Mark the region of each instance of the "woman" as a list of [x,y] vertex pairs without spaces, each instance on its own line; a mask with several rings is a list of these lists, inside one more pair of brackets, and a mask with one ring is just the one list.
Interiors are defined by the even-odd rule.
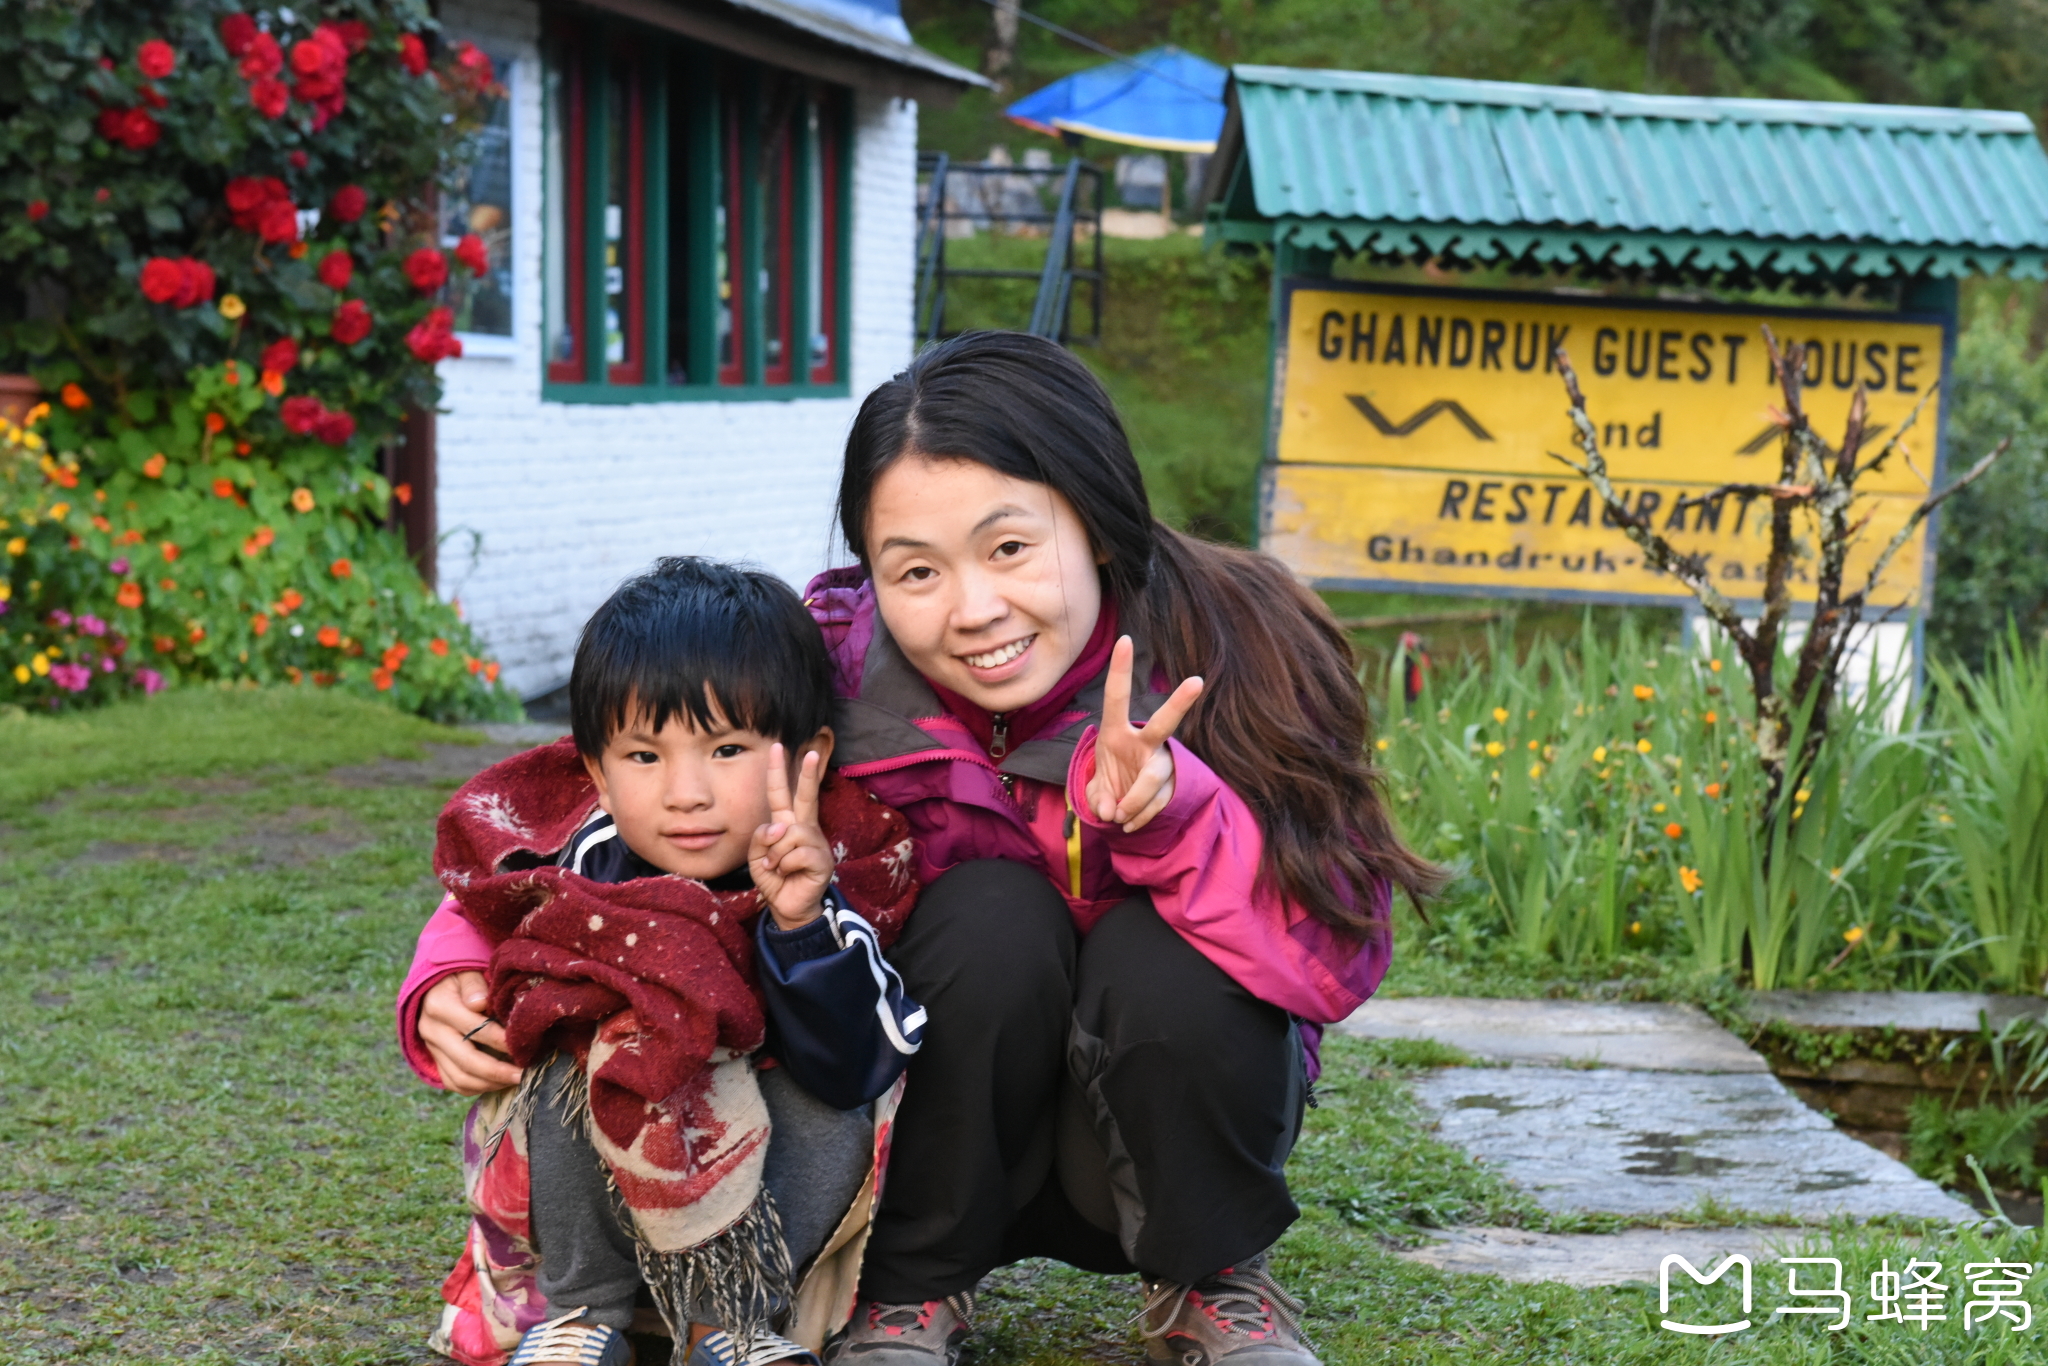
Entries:
[[[838,671],[835,764],[911,820],[925,892],[891,956],[910,994],[930,1011],[923,1049],[913,1060],[853,1320],[827,1351],[836,1366],[951,1366],[967,1333],[974,1287],[991,1268],[1037,1254],[1145,1280],[1142,1328],[1154,1361],[1314,1366],[1265,1254],[1297,1215],[1282,1171],[1299,1129],[1321,1024],[1344,1018],[1370,995],[1387,968],[1392,888],[1425,897],[1439,874],[1398,843],[1367,762],[1368,723],[1347,640],[1325,607],[1272,559],[1183,537],[1152,518],[1140,473],[1108,394],[1068,351],[1029,335],[980,332],[934,346],[865,400],[848,441],[840,498],[841,529],[860,566],[823,575],[808,593]],[[452,977],[427,994],[417,1033],[451,1084],[505,1084],[460,1035],[484,1020]]]

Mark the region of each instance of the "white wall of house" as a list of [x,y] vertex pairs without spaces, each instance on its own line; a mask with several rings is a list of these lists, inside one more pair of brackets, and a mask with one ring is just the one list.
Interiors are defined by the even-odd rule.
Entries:
[[798,586],[833,559],[832,511],[843,441],[860,397],[901,368],[912,354],[917,122],[915,103],[863,93],[857,96],[852,171],[848,398],[736,403],[559,404],[542,402],[542,110],[538,64],[539,6],[529,0],[447,0],[440,12],[447,34],[519,56],[513,79],[515,346],[510,357],[467,357],[440,365],[445,391],[438,428],[439,587],[459,602],[516,689],[529,696],[566,680],[576,631],[617,584],[661,555],[687,553],[757,562]]

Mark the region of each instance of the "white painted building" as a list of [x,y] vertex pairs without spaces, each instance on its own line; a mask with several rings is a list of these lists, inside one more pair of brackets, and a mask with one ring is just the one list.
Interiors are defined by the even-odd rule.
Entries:
[[860,396],[901,368],[912,352],[918,100],[949,100],[980,78],[914,47],[892,0],[443,0],[438,12],[448,41],[471,41],[492,57],[507,96],[480,149],[467,192],[442,205],[448,243],[473,230],[490,246],[492,270],[456,300],[465,356],[441,364],[446,396],[432,428],[415,423],[391,473],[413,493],[400,517],[442,593],[458,600],[517,690],[533,697],[565,682],[576,630],[615,585],[665,553],[753,560],[799,585],[833,556],[832,510],[842,443]]

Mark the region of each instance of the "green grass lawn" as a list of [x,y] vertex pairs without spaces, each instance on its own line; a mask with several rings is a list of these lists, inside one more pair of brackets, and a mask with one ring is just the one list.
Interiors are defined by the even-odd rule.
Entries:
[[[187,692],[71,718],[0,717],[0,1305],[0,1362],[378,1363],[419,1361],[463,1222],[453,1141],[463,1102],[417,1085],[392,1040],[390,1003],[436,889],[428,871],[433,819],[473,752],[438,747],[475,741],[362,703],[304,694]],[[1479,1222],[1571,1231],[1591,1224],[1547,1220],[1526,1198],[1431,1136],[1402,1079],[1417,1068],[1455,1060],[1428,1046],[1337,1042],[1293,1172],[1305,1216],[1281,1246],[1282,1277],[1310,1302],[1309,1327],[1330,1363],[1742,1361],[1773,1362],[2013,1362],[2028,1337],[1859,1325],[1833,1336],[1802,1320],[1713,1343],[1658,1331],[1654,1290],[1585,1290],[1446,1276],[1393,1255],[1428,1226]],[[981,1363],[1136,1362],[1132,1285],[1033,1263],[993,1277],[977,1357]],[[1830,1245],[1857,1272],[1904,1251],[1893,1234],[1838,1232]],[[2030,1232],[1996,1244],[2022,1260],[2042,1256]],[[1759,1267],[1760,1321],[1778,1285]]]

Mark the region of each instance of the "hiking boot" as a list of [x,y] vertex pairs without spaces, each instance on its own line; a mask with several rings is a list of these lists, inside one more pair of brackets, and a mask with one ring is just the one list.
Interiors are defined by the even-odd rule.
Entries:
[[506,1366],[634,1366],[634,1351],[626,1334],[615,1328],[602,1324],[578,1322],[585,1310],[579,1308],[557,1318],[534,1326],[523,1335]]
[[955,1366],[970,1328],[974,1296],[963,1292],[940,1300],[917,1303],[863,1302],[856,1306],[853,1320],[825,1346],[825,1366]]
[[1269,1272],[1265,1253],[1232,1267],[1228,1267],[1191,1285],[1147,1280],[1143,1286],[1148,1299],[1138,1316],[1149,1362],[1161,1366],[1322,1366],[1302,1336],[1297,1322],[1303,1306],[1276,1283]]

